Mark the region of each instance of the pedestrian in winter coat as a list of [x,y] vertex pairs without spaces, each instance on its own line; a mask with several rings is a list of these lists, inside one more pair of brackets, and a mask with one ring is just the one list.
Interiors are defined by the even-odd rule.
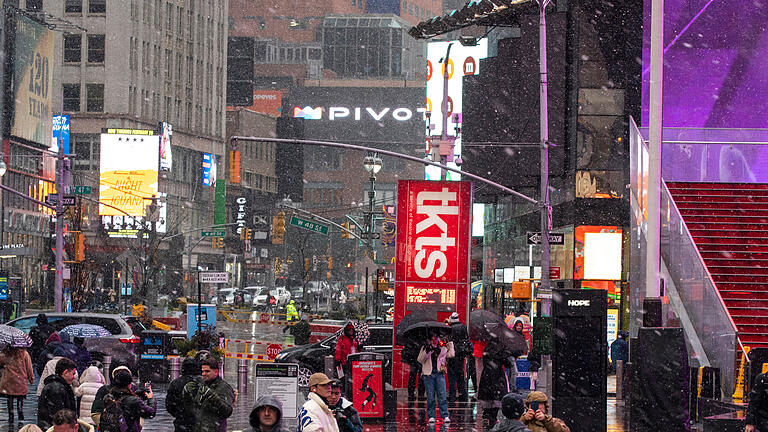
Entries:
[[288,432],[287,428],[283,427],[282,422],[282,404],[276,397],[269,395],[264,395],[259,397],[249,417],[249,423],[253,428],[253,432]]
[[[516,382],[517,376],[517,358],[524,354],[528,354],[529,349],[527,349],[522,352],[515,352],[510,355],[508,359],[511,365],[510,367],[506,369],[507,379],[509,386],[509,390],[512,391],[517,390]],[[526,340],[526,345],[528,348],[528,341],[524,332],[524,320],[520,317],[515,318],[511,329],[521,337]]]
[[59,347],[61,343],[61,340],[58,332],[52,332],[46,340],[44,346],[39,355],[36,359],[36,371],[38,375],[42,375],[44,369],[49,361],[55,357],[54,353]]
[[504,416],[491,430],[491,432],[528,432],[530,431],[521,420],[521,418],[525,411],[524,401],[521,395],[513,392],[505,395],[501,401],[501,409]]
[[80,385],[74,391],[75,396],[80,398],[80,419],[90,424],[95,425],[95,423],[91,416],[91,409],[97,393],[100,388],[105,385],[105,378],[96,366],[90,366],[84,370],[80,377]]
[[330,396],[332,380],[322,373],[316,373],[310,376],[308,384],[310,392],[299,414],[298,432],[340,432],[335,416],[328,405],[328,399]]
[[33,358],[37,358],[44,347],[50,335],[55,332],[55,328],[49,323],[46,315],[41,313],[36,317],[36,326],[32,327],[29,334],[32,341],[32,345],[30,349],[31,357]]
[[437,402],[444,423],[450,422],[449,412],[447,407],[446,388],[445,376],[447,371],[447,359],[455,356],[455,354],[453,342],[446,342],[436,333],[432,333],[429,340],[421,349],[417,358],[417,361],[422,364],[422,375],[426,392],[427,400],[427,408],[428,422],[431,424],[435,422],[436,412],[435,410]]
[[358,412],[351,402],[341,396],[341,386],[335,381],[331,383],[331,392],[328,398],[328,407],[334,412],[340,432],[363,432],[363,427],[361,419]]
[[202,361],[201,370],[202,377],[188,383],[184,387],[182,395],[183,402],[192,407],[196,414],[196,421],[193,432],[225,432],[227,428],[227,419],[233,413],[234,392],[231,386],[219,376],[219,361],[213,358],[209,358]]
[[421,365],[417,360],[421,347],[416,341],[408,340],[402,351],[401,356],[402,362],[408,364],[410,368],[408,382],[408,399],[413,400],[417,391],[419,399],[425,399],[425,390],[422,376],[421,375]]
[[130,372],[122,370],[115,374],[113,385],[104,401],[105,406],[110,403],[112,399],[118,403],[123,413],[128,427],[127,432],[140,432],[142,428],[142,419],[154,418],[156,411],[156,402],[151,387],[147,388],[146,395],[146,402],[133,391],[132,386],[132,376]]
[[611,364],[610,371],[614,373],[616,372],[616,367],[617,361],[622,360],[625,364],[629,360],[628,356],[629,352],[629,345],[626,339],[628,337],[628,333],[624,330],[620,330],[617,335],[617,339],[613,341],[610,347],[610,352]]
[[38,424],[43,430],[47,429],[53,425],[53,417],[55,413],[62,409],[77,410],[77,406],[73,390],[71,385],[76,375],[76,366],[74,362],[66,358],[61,358],[56,365],[55,374],[48,376],[45,380],[45,385],[38,401]]
[[357,352],[358,346],[358,342],[355,337],[355,330],[354,325],[349,321],[345,326],[342,333],[337,342],[335,350],[335,360],[337,367],[339,366],[346,367],[348,355]]
[[6,397],[10,423],[13,423],[13,402],[16,401],[17,411],[19,420],[24,420],[23,411],[23,402],[28,392],[28,386],[34,383],[34,373],[30,356],[24,348],[16,347],[9,347],[0,352],[0,367],[4,368],[0,382],[0,393]]
[[754,384],[750,392],[748,405],[746,413],[745,426],[744,432],[764,431],[768,431],[768,373],[763,373],[757,375],[754,379]]
[[545,393],[538,391],[533,391],[525,398],[526,411],[521,419],[532,432],[570,432],[569,428],[561,419],[553,417],[548,413],[548,400]]
[[[99,426],[100,421],[100,417],[104,409],[104,399],[110,392],[113,386],[112,383],[101,387],[97,392],[94,398],[91,408],[91,417],[97,427]],[[122,371],[132,374],[131,370],[126,366],[113,363],[110,374],[112,378],[113,384],[117,374]],[[145,392],[140,392],[137,386],[131,383],[131,390],[145,401],[147,400]]]
[[309,343],[311,332],[309,321],[309,317],[305,314],[303,314],[301,320],[294,325],[290,327],[289,331],[294,337],[294,341],[295,345],[305,345]]
[[460,400],[466,401],[468,396],[464,371],[464,362],[466,357],[471,356],[472,352],[472,345],[469,340],[468,332],[466,326],[459,320],[459,316],[457,312],[453,312],[446,322],[452,327],[451,340],[454,345],[455,357],[448,359],[447,366],[448,392],[448,401],[455,401],[457,393]]
[[55,413],[53,417],[53,425],[45,432],[95,432],[95,428],[91,425],[78,418],[76,413],[67,409],[62,409]]
[[511,368],[512,366],[507,353],[499,351],[496,344],[488,343],[483,352],[482,362],[483,364],[477,395],[477,399],[483,401],[489,402],[493,405],[483,411],[483,417],[493,424],[495,423],[500,405],[499,402],[503,396],[509,392],[509,387],[506,374],[504,368]]
[[174,428],[175,432],[190,432],[194,430],[195,420],[195,412],[190,405],[184,405],[182,396],[185,385],[194,381],[196,377],[200,377],[201,373],[201,367],[199,361],[194,358],[185,358],[181,366],[181,376],[172,381],[168,388],[166,396],[166,409],[174,418]]
[[85,339],[80,337],[74,337],[74,344],[77,349],[76,357],[75,361],[77,365],[79,374],[80,373],[81,375],[84,370],[90,366],[93,360],[89,351],[85,347]]
[[87,368],[91,361],[91,355],[81,346],[79,346],[72,342],[72,337],[67,333],[59,333],[61,343],[53,352],[54,356],[59,356],[68,358],[75,362],[78,370],[78,374],[80,374]]

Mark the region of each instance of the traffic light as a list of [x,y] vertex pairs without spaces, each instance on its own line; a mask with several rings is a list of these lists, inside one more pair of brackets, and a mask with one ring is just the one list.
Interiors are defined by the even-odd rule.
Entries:
[[224,239],[221,237],[212,237],[212,248],[216,249],[217,248],[223,248],[224,246]]
[[350,238],[349,227],[350,229],[350,224],[349,222],[345,222],[341,224],[342,228],[341,235],[342,238]]
[[273,218],[272,244],[283,244],[284,240],[285,228],[285,212],[280,211]]
[[74,232],[75,236],[75,242],[74,247],[75,257],[74,261],[79,262],[84,261],[85,257],[85,236],[82,232],[76,231],[78,232]]
[[304,266],[305,272],[308,272],[310,267],[310,260],[309,258],[305,258],[304,261]]
[[328,257],[328,268],[329,270],[333,269],[333,259],[332,257]]
[[252,238],[252,229],[243,227],[241,230],[240,235],[240,239],[246,241],[251,240]]

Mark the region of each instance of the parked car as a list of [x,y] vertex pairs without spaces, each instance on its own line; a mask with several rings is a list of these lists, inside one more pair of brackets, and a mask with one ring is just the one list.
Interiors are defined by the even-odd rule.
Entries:
[[[306,386],[311,375],[316,372],[324,372],[324,358],[329,355],[334,355],[336,344],[339,332],[318,342],[306,345],[289,348],[284,350],[276,357],[275,362],[282,363],[295,363],[299,365],[299,385]],[[392,360],[393,324],[369,324],[370,337],[361,348],[361,352],[374,352],[387,355],[387,359],[384,365],[385,369],[390,366]]]
[[279,287],[269,290],[265,287],[264,287],[253,297],[253,304],[254,308],[266,308],[268,305],[268,300],[270,295],[275,297],[277,307],[282,307],[286,306],[291,298],[290,292],[283,287]]
[[[111,356],[115,360],[128,365],[132,368],[136,368],[136,359],[135,348],[141,340],[129,323],[121,316],[116,314],[80,313],[46,313],[49,322],[57,331],[74,324],[93,324],[103,327],[111,333],[112,337],[91,338],[85,339],[85,346],[94,360],[103,361],[104,356]],[[29,334],[32,327],[36,325],[37,315],[26,315],[6,323]]]
[[243,289],[246,291],[250,294],[252,300],[256,297],[257,293],[263,289],[267,289],[267,287],[265,286],[248,286]]
[[268,298],[270,294],[268,288],[264,287],[259,289],[253,297],[253,307],[259,309],[263,309],[267,307],[268,303]]
[[218,294],[212,298],[212,302],[215,298],[217,304],[224,306],[230,306],[234,305],[234,300],[235,288],[222,288],[218,290]]

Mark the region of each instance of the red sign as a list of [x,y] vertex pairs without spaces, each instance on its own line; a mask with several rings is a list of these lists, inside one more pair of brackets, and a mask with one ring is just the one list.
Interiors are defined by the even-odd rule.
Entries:
[[242,108],[273,117],[277,117],[281,116],[282,96],[282,91],[270,90],[265,90],[255,89],[253,92],[253,105],[246,107],[236,107],[228,106],[227,111],[234,111]]
[[550,267],[550,279],[554,280],[561,279],[561,268],[559,267]]
[[270,315],[267,313],[261,313],[259,317],[259,321],[262,322],[268,322],[270,319]]
[[[395,327],[410,311],[419,310],[434,314],[434,320],[443,321],[454,311],[458,312],[460,321],[467,323],[469,304],[469,277],[470,225],[472,210],[472,183],[466,182],[406,181],[398,182],[397,243],[395,277],[395,304],[394,323]],[[393,355],[393,387],[402,388],[407,385],[407,369],[400,362],[400,347],[396,346]]]
[[361,418],[380,418],[384,417],[383,404],[382,360],[373,360],[371,361],[352,361],[352,399],[353,405]]
[[282,350],[282,346],[278,344],[269,344],[266,349],[266,354],[267,356],[270,360],[274,360],[277,356]]

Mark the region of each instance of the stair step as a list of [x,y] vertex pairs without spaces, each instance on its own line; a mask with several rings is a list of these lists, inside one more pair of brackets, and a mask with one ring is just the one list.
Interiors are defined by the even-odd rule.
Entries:
[[735,252],[721,250],[723,251],[718,251],[700,252],[705,261],[711,261],[714,263],[719,263],[716,265],[730,265],[729,262],[739,262],[748,263],[756,265],[759,265],[759,263],[768,262],[768,253],[757,253]]
[[749,316],[739,315],[732,313],[735,311],[730,311],[733,319],[737,326],[742,325],[764,325],[768,326],[768,316]]
[[[756,264],[762,263],[762,265],[750,265],[746,266],[738,265],[722,265],[723,263],[711,260],[705,260],[707,267],[712,275],[726,275],[730,274],[743,275],[759,275],[768,276],[768,262],[761,261]],[[752,262],[748,262],[736,260],[735,259],[734,264],[753,264]]]
[[670,192],[675,199],[707,199],[716,198],[728,199],[732,197],[745,197],[759,199],[768,198],[768,190],[762,189],[745,190],[729,189],[720,190],[692,189],[688,190],[672,188]]
[[763,203],[768,203],[768,192],[763,192],[756,194],[750,192],[747,194],[742,195],[730,194],[673,194],[676,203],[726,203],[730,206],[738,205],[742,203],[750,203],[754,204]]
[[738,238],[723,236],[713,236],[694,236],[693,239],[697,245],[706,245],[710,244],[719,245],[731,245],[735,246],[752,245],[764,245],[768,244],[768,237],[760,238]]
[[748,307],[757,308],[761,308],[768,307],[768,299],[731,299],[723,297],[726,307],[730,310],[733,308],[750,308]]
[[711,218],[705,222],[689,222],[686,218],[686,224],[689,230],[694,231],[764,231],[762,232],[768,231],[768,218],[765,223],[739,222],[721,222],[719,218]]
[[[757,285],[766,285],[766,288],[768,288],[768,275],[762,274],[750,274],[746,275],[742,274],[712,274],[713,279],[717,282],[729,283],[734,284],[745,283],[749,283]],[[719,286],[721,289],[725,288]]]
[[762,307],[734,307],[729,305],[728,308],[733,317],[738,316],[752,317],[757,318],[768,317],[768,307],[760,308]]
[[748,214],[740,215],[728,215],[726,216],[722,215],[715,218],[708,214],[698,214],[694,212],[686,212],[681,210],[686,224],[699,223],[711,223],[715,221],[723,223],[768,223],[768,215],[752,215]]
[[703,190],[730,190],[734,191],[757,190],[768,190],[768,183],[725,183],[703,182],[671,182],[666,184],[669,189],[682,190],[698,189]]
[[698,228],[694,228],[688,227],[692,237],[697,238],[720,238],[724,237],[729,238],[763,238],[768,239],[768,226],[764,227],[767,229],[729,229],[717,228],[715,227],[702,229]]
[[722,294],[736,291],[737,292],[743,292],[766,293],[766,298],[768,298],[768,284],[765,283],[761,284],[750,281],[746,282],[742,281],[732,281],[728,282],[724,281],[715,281],[718,289]]
[[719,290],[721,297],[725,300],[737,299],[754,300],[758,300],[763,299],[768,300],[768,289],[764,291],[739,290],[729,289],[725,290],[720,288]]
[[768,253],[768,246],[764,245],[744,244],[735,244],[729,245],[712,243],[702,244],[696,242],[696,245],[701,253]]
[[678,207],[681,213],[684,217],[689,215],[694,216],[705,216],[711,219],[715,216],[720,217],[738,216],[739,217],[747,217],[755,219],[768,217],[768,211],[760,209],[728,208],[720,206],[712,208],[690,207]]
[[760,325],[761,324],[738,325],[737,323],[737,328],[740,335],[745,334],[766,334],[766,339],[768,342],[768,324]]
[[753,211],[757,210],[768,211],[768,202],[742,202],[720,201],[695,201],[675,200],[675,203],[679,209],[690,209],[709,210],[707,209],[720,210],[725,209],[743,211]]

